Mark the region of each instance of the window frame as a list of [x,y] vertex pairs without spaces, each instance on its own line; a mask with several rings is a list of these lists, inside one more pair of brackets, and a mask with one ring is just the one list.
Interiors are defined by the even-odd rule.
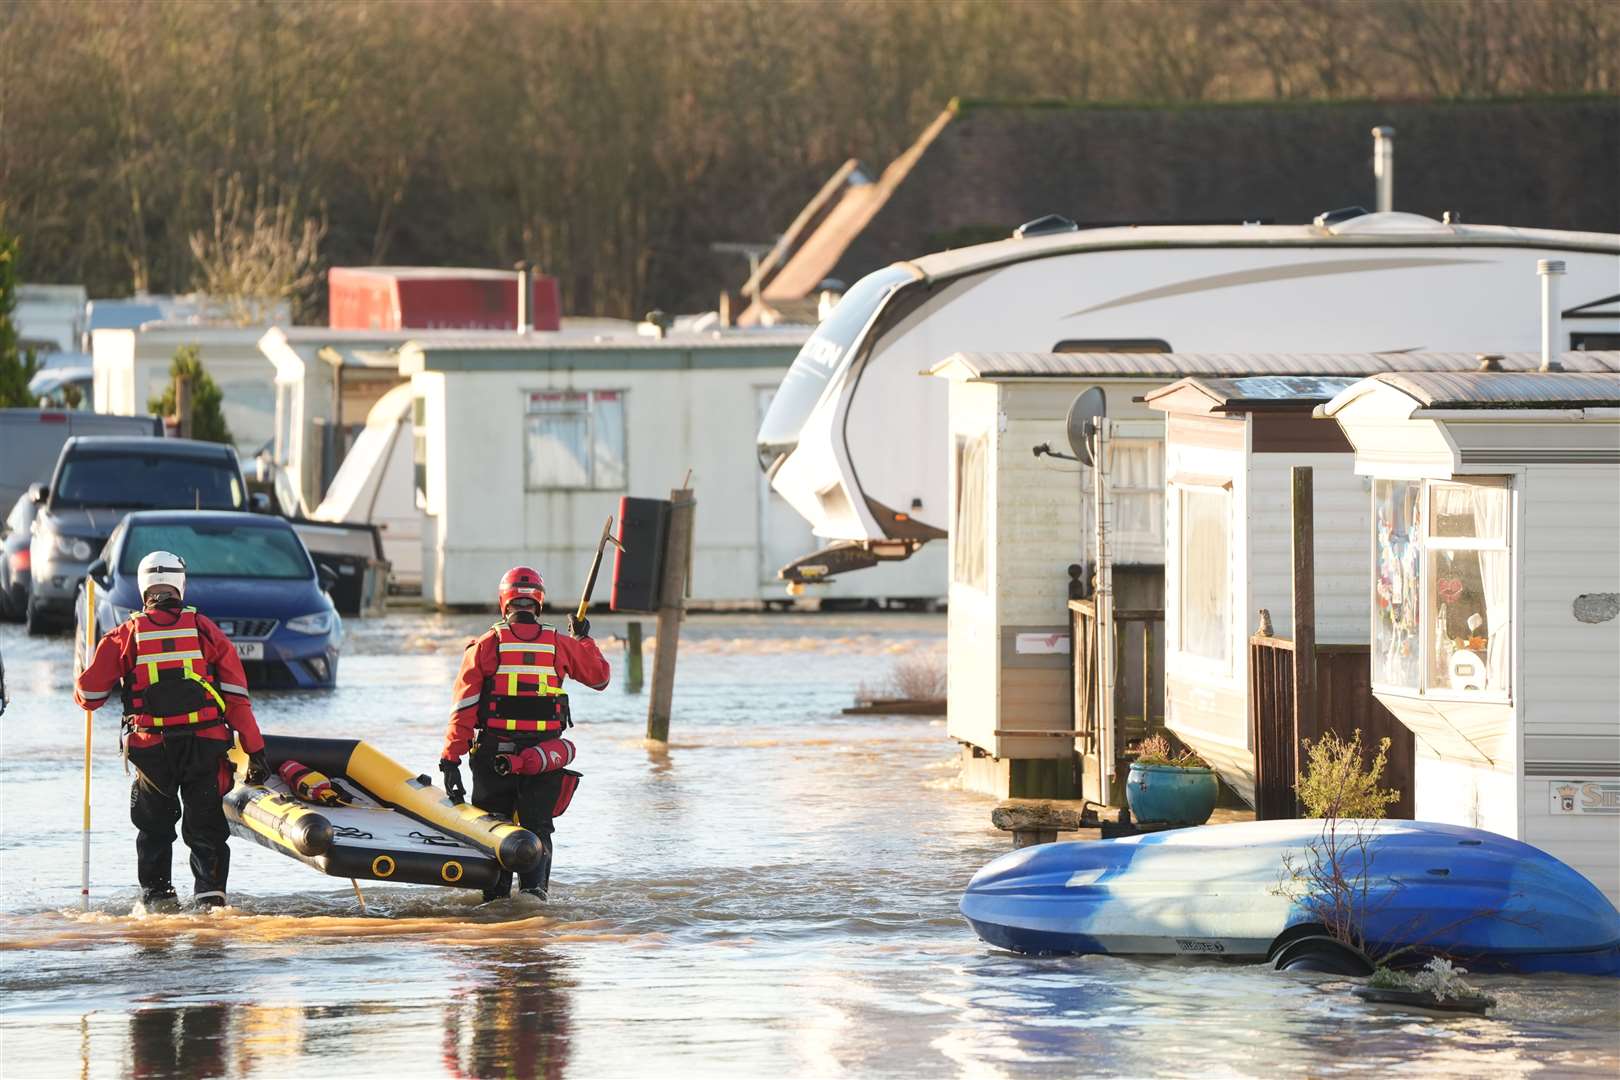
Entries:
[[[525,494],[560,492],[625,492],[629,486],[629,456],[628,389],[621,387],[590,387],[586,388],[540,388],[523,390],[523,481]],[[540,417],[584,416],[584,439],[588,457],[585,463],[587,476],[584,484],[536,484],[532,479],[534,461],[531,443],[531,421]],[[601,425],[598,413],[599,401],[612,399],[619,409],[619,477],[612,483],[599,481],[599,474],[602,464],[597,452]],[[551,396],[581,400],[583,407],[566,400],[563,407],[536,408],[537,399]]]
[[[1371,504],[1372,577],[1369,582],[1370,612],[1370,641],[1377,646],[1380,616],[1377,599],[1378,550],[1377,483],[1413,483],[1419,486],[1419,519],[1416,526],[1418,614],[1418,686],[1393,684],[1373,679],[1377,669],[1369,662],[1369,681],[1373,691],[1411,698],[1510,705],[1514,700],[1516,652],[1513,637],[1519,594],[1515,545],[1517,492],[1516,477],[1510,473],[1437,479],[1404,477],[1374,477]],[[1501,553],[1505,595],[1507,654],[1503,662],[1505,685],[1498,689],[1472,690],[1432,685],[1434,658],[1437,646],[1434,622],[1436,613],[1431,598],[1434,590],[1433,557],[1443,550]],[[1470,490],[1481,486],[1503,490],[1505,498],[1501,534],[1494,538],[1433,536],[1433,493],[1438,489]],[[1490,665],[1488,650],[1484,663]]]

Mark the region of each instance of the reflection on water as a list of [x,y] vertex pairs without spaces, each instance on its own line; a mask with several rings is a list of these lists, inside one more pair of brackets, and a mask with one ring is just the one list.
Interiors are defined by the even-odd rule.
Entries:
[[458,994],[444,1010],[443,1060],[449,1076],[473,1078],[505,1076],[520,1080],[555,1080],[565,1075],[569,1057],[572,980],[568,976],[565,963],[549,956],[525,955],[515,950],[499,950],[482,958],[472,974],[476,984]]
[[[67,697],[66,644],[0,631],[14,696],[0,768],[0,1070],[5,1077],[362,1077],[879,1076],[1264,1075],[1350,1072],[1501,1075],[1620,1073],[1620,982],[1566,977],[1480,979],[1501,1003],[1487,1018],[1429,1018],[1362,1005],[1343,981],[1201,962],[1018,957],[984,948],[955,912],[970,874],[1008,845],[988,824],[989,804],[956,785],[953,747],[937,719],[840,716],[858,682],[881,683],[894,657],[942,646],[942,619],[884,616],[834,619],[695,618],[684,632],[672,745],[652,748],[642,739],[646,699],[617,689],[578,700],[581,791],[559,827],[553,902],[519,897],[485,906],[470,892],[365,883],[364,913],[347,884],[238,840],[227,911],[134,916],[134,855],[114,720],[97,718],[92,912],[77,911],[81,718]],[[263,695],[260,720],[272,732],[361,736],[414,769],[432,770],[460,644],[488,620],[434,616],[356,624],[335,692]],[[607,639],[623,625],[608,617],[598,631]]]

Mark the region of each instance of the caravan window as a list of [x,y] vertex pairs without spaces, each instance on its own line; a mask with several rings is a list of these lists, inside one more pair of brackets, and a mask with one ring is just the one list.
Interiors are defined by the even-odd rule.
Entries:
[[615,390],[582,391],[537,391],[529,393],[525,419],[526,491],[567,489],[620,490],[626,487],[627,466],[624,406],[625,391]]
[[1506,696],[1509,690],[1510,623],[1509,488],[1505,478],[1483,477],[1460,483],[1379,480],[1375,483],[1374,684],[1432,694]]
[[[1111,467],[1109,491],[1113,507],[1110,528],[1115,544],[1134,545],[1162,552],[1164,543],[1163,517],[1164,511],[1164,443],[1162,439],[1119,438],[1112,439],[1109,445]],[[1087,467],[1082,469],[1081,488],[1088,509],[1092,504],[1094,471]]]
[[956,474],[957,484],[956,517],[950,540],[953,550],[952,581],[984,591],[987,585],[986,562],[986,538],[989,458],[987,434],[973,438],[958,436],[956,446]]
[[1229,660],[1230,583],[1229,579],[1230,491],[1216,488],[1177,488],[1178,504],[1179,651],[1226,664]]

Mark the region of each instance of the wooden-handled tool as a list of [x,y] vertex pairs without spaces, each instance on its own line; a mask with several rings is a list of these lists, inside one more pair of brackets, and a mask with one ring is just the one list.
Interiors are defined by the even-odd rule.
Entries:
[[626,549],[611,533],[613,519],[610,515],[604,525],[576,613],[576,618],[581,620],[585,618],[600,568],[606,546],[610,543],[622,552]]

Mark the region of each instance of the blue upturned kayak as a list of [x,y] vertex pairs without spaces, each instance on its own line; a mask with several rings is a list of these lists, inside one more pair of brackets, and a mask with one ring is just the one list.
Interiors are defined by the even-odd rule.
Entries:
[[[1293,820],[1238,823],[1182,829],[1102,841],[1053,843],[1027,847],[994,860],[972,877],[960,909],[985,942],[1021,953],[1212,956],[1264,961],[1285,932],[1321,922],[1285,870],[1286,858],[1300,866],[1323,837],[1322,820]],[[1353,881],[1360,877],[1361,845],[1347,842],[1364,829],[1368,865],[1359,918],[1374,954],[1410,945],[1420,954],[1448,956],[1472,970],[1620,974],[1620,913],[1595,885],[1561,861],[1530,845],[1481,830],[1433,823],[1388,820],[1338,823],[1342,863]]]

